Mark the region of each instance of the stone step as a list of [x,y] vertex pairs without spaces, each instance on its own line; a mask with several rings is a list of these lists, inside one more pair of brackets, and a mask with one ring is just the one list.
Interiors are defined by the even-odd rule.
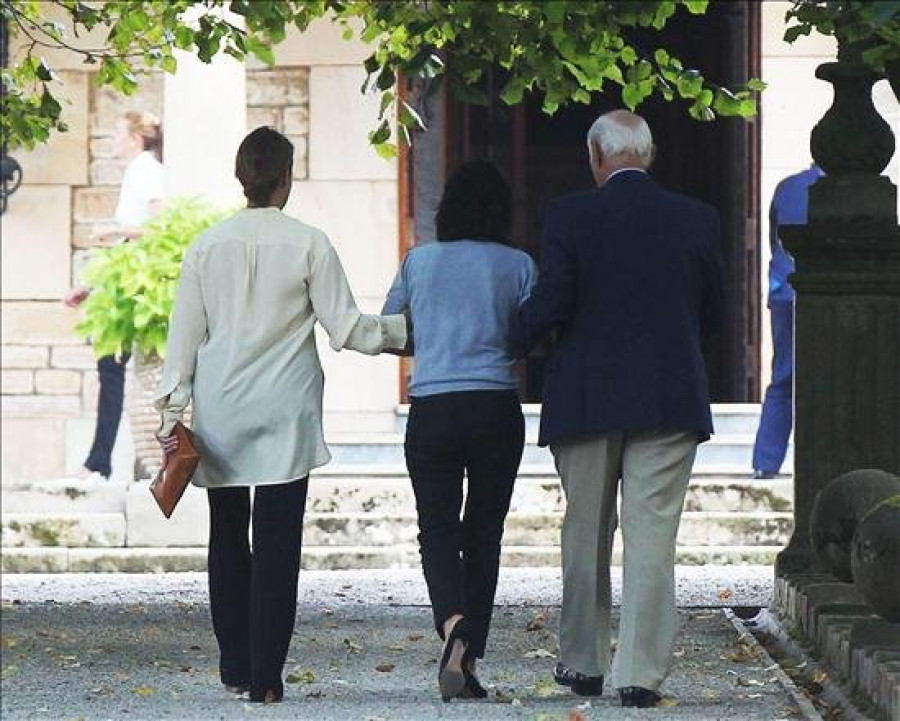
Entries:
[[[679,544],[693,546],[726,546],[781,545],[786,544],[793,526],[792,514],[785,513],[736,513],[686,512],[682,516],[678,537]],[[304,523],[304,543],[311,547],[360,545],[369,546],[415,545],[418,531],[415,514],[394,515],[370,513],[308,513]],[[559,541],[562,513],[532,513],[510,513],[506,519],[504,539],[507,544],[517,546],[555,546]]]
[[[732,404],[713,404],[712,408],[714,429],[717,436],[734,435],[755,435],[758,428],[760,415],[760,404],[752,403],[734,403]],[[541,404],[524,404],[523,409],[526,425],[526,433],[531,437],[537,437],[540,420]],[[404,404],[397,407],[395,431],[399,434],[405,433],[409,410],[409,406]]]
[[[2,508],[5,513],[67,513],[126,512],[126,494],[129,490],[138,495],[146,493],[147,483],[128,485],[121,483],[72,479],[11,483],[2,487]],[[316,473],[311,481],[307,508],[312,511],[329,512],[405,512],[415,505],[410,481],[404,468],[395,468],[389,473],[363,475],[346,468],[337,473]],[[789,511],[792,507],[792,481],[788,478],[759,481],[743,476],[697,476],[691,480],[685,503],[685,511]],[[530,509],[559,510],[563,509],[563,497],[558,476],[536,473],[519,475],[513,495],[511,511],[525,511]]]
[[[144,494],[129,494],[127,500],[128,518],[125,514],[109,513],[77,514],[4,514],[2,521],[3,547],[204,547],[208,537],[208,512],[203,494],[195,490],[186,494],[172,519],[166,520]],[[687,546],[772,546],[786,544],[794,521],[791,514],[771,512],[688,512],[683,514],[678,537],[679,544]],[[391,514],[369,512],[355,513],[330,513],[308,512],[304,524],[304,543],[307,547],[415,545],[418,532],[415,513]],[[511,546],[556,546],[559,542],[562,512],[513,512],[508,515],[505,526],[504,541]]]
[[[156,548],[140,547],[118,548],[2,548],[2,573],[124,572],[128,573],[201,572],[206,570],[207,556],[205,548]],[[418,547],[409,545],[386,547],[359,546],[303,548],[301,563],[305,570],[420,568]],[[675,556],[679,565],[772,565],[782,546],[690,547],[680,545]],[[559,547],[528,546],[524,547],[504,546],[502,550],[502,564],[507,567],[560,567]],[[617,548],[613,554],[613,564],[621,565],[621,553]]]
[[[205,492],[190,486],[171,519],[164,519],[144,482],[128,485],[98,482],[81,482],[76,485],[41,483],[3,489],[3,544],[21,546],[61,545],[66,546],[118,545],[159,547],[204,546],[208,529],[208,508]],[[404,477],[384,478],[320,477],[312,479],[307,507],[307,543],[314,545],[364,545],[370,543],[414,543],[416,530],[415,504],[409,481]],[[791,480],[752,481],[732,478],[693,478],[687,493],[680,540],[684,543],[739,545],[780,544],[790,527]],[[558,479],[551,477],[526,477],[517,482],[506,532],[510,544],[556,544],[564,503]],[[513,540],[527,535],[531,541]],[[332,538],[331,529],[342,529]]]
[[2,544],[4,548],[44,546],[51,547],[123,547],[126,541],[126,517],[124,513],[4,513],[0,522],[2,529]]
[[57,480],[4,483],[2,487],[2,508],[4,514],[11,513],[125,513],[125,494],[128,486],[125,482],[85,480],[74,478],[62,478]]
[[[335,463],[347,466],[356,464],[379,465],[403,465],[404,459],[402,434],[333,434],[329,439],[329,447]],[[716,436],[699,446],[695,466],[700,469],[710,466],[729,466],[748,471],[752,465],[752,454],[755,435],[740,435]],[[536,437],[532,436],[527,438],[522,461],[524,465],[535,465],[553,469],[553,460],[549,449],[536,446]],[[790,448],[785,463],[790,468],[794,459]]]
[[[367,512],[398,513],[407,512],[415,506],[410,480],[404,476],[364,478],[351,476],[339,477],[314,477],[311,482],[307,510],[319,512]],[[768,511],[785,512],[791,510],[793,502],[792,491],[793,485],[790,479],[756,481],[745,478],[723,477],[700,477],[691,480],[685,502],[685,511]],[[535,476],[518,477],[512,498],[511,511],[515,512],[564,510],[564,498],[558,476]]]

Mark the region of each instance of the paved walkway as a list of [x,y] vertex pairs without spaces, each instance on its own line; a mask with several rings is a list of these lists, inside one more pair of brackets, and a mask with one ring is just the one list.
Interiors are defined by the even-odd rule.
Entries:
[[[298,624],[287,667],[288,681],[285,703],[262,707],[231,697],[222,690],[217,678],[215,644],[209,622],[202,575],[192,574],[152,576],[5,576],[2,588],[2,716],[4,721],[50,719],[274,719],[429,721],[433,719],[567,721],[616,718],[765,720],[798,718],[800,711],[763,656],[741,639],[721,609],[683,608],[675,668],[665,687],[666,708],[650,710],[621,709],[612,693],[588,703],[553,684],[551,677],[558,612],[558,574],[547,571],[504,569],[489,653],[480,675],[492,691],[489,701],[440,703],[435,681],[439,650],[419,578],[410,572],[327,572],[302,574]],[[724,569],[717,574],[726,592],[749,593],[751,573]],[[771,570],[756,569],[758,591],[766,586]],[[744,581],[722,580],[730,574]]]

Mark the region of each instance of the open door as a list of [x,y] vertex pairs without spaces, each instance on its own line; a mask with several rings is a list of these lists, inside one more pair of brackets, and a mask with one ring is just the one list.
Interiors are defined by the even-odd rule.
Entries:
[[[486,106],[465,105],[448,97],[425,104],[432,127],[416,137],[413,149],[401,159],[401,250],[433,239],[433,215],[444,178],[461,162],[479,157],[491,160],[504,172],[514,191],[513,243],[539,260],[539,240],[544,210],[552,198],[593,186],[585,143],[586,132],[599,114],[622,106],[617,86],[607,93],[595,94],[590,105],[571,105],[551,117],[543,114],[536,94],[514,107],[503,105],[498,96],[502,83],[498,72],[484,80],[491,102]],[[724,118],[708,124],[691,120],[684,106],[653,98],[638,110],[650,124],[658,148],[652,174],[665,187],[706,201],[720,210],[728,298],[724,332],[706,349],[712,396],[715,402],[758,401],[760,392],[760,343],[759,122]],[[640,38],[649,51],[664,46],[690,66],[702,68],[707,78],[723,85],[737,84],[760,74],[760,4],[747,0],[712,4],[706,16],[682,15],[672,21],[663,33]],[[542,372],[540,356],[527,362],[524,401],[539,402]]]

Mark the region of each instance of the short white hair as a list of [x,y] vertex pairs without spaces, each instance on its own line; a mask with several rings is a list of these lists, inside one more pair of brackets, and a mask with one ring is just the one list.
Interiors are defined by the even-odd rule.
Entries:
[[649,126],[641,116],[625,110],[615,110],[599,116],[590,129],[587,135],[587,144],[591,162],[595,163],[598,149],[602,158],[612,158],[618,156],[634,156],[649,166],[653,157],[653,140]]

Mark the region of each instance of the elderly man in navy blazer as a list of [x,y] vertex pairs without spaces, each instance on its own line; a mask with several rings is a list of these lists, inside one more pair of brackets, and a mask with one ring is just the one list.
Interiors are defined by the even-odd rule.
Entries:
[[548,208],[543,232],[540,280],[514,322],[514,339],[522,354],[552,334],[556,342],[547,362],[539,443],[551,448],[568,502],[562,529],[563,591],[556,680],[580,695],[600,695],[610,655],[610,558],[617,521],[617,497],[621,483],[621,527],[624,545],[624,578],[621,617],[612,674],[623,706],[654,706],[661,700],[658,690],[671,666],[676,627],[674,584],[675,543],[682,507],[698,443],[708,439],[712,430],[707,374],[701,350],[701,337],[716,330],[723,304],[718,214],[711,206],[661,188],[647,173],[654,151],[650,129],[640,116],[620,109],[603,115],[592,125],[587,138],[591,166],[598,189],[555,199]]

